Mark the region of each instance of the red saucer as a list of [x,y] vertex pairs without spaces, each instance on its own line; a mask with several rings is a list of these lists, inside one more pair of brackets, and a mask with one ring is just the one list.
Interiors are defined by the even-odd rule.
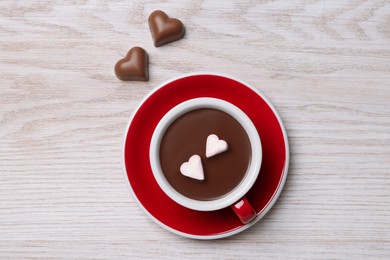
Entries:
[[[289,157],[287,136],[281,121],[272,105],[255,89],[237,80],[214,74],[191,74],[173,80],[163,84],[152,92],[141,104],[134,114],[129,124],[124,146],[124,164],[131,190],[136,200],[151,218],[165,228],[175,233],[188,237],[202,239],[208,239],[224,237],[237,233],[251,226],[263,216],[274,204],[282,189],[287,174]],[[204,212],[192,210],[184,207],[171,200],[159,187],[153,176],[149,160],[149,149],[151,138],[155,128],[162,117],[171,109],[183,101],[200,97],[209,97],[218,98],[230,102],[246,113],[256,127],[261,139],[263,150],[263,160],[258,179],[246,196],[256,211],[258,216],[255,220],[244,226],[230,207],[215,211]]]

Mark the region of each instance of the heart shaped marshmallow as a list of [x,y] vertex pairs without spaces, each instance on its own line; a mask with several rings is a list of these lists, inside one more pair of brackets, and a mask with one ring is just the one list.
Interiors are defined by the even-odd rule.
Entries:
[[189,161],[182,164],[180,168],[180,172],[185,176],[195,179],[200,180],[204,180],[204,174],[201,159],[202,158],[198,155],[194,155],[190,157]]
[[214,134],[212,134],[207,137],[206,146],[206,157],[209,158],[213,156],[223,152],[227,150],[228,149],[228,145],[226,141],[222,140],[220,140],[218,136]]

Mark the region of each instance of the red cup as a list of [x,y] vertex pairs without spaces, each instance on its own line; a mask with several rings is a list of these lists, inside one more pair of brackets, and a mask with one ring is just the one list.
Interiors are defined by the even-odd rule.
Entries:
[[[260,138],[255,126],[246,114],[236,106],[224,100],[213,98],[194,98],[186,101],[169,110],[160,121],[155,129],[150,143],[149,156],[153,174],[160,188],[174,201],[183,206],[194,210],[205,211],[213,211],[228,207],[232,208],[242,223],[247,224],[256,217],[256,212],[245,197],[246,194],[254,184],[259,174],[262,160],[262,148]],[[204,201],[192,199],[185,196],[176,191],[169,183],[166,179],[161,168],[159,155],[161,139],[169,125],[182,115],[188,112],[200,108],[207,108],[218,109],[230,115],[238,121],[247,133],[251,146],[251,157],[247,172],[243,179],[237,187],[226,195],[217,199]]]

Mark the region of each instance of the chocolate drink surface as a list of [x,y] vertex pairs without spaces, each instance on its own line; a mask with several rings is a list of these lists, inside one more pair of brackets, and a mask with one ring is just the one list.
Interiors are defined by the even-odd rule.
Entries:
[[[251,158],[251,146],[247,133],[238,121],[228,114],[219,110],[206,108],[202,108],[187,112],[176,119],[166,130],[161,141],[159,154],[161,167],[165,177],[171,186],[177,191],[188,198],[205,201],[218,199],[226,195],[235,189],[241,183],[247,172]],[[180,171],[180,167],[183,163],[188,161],[191,156],[198,154],[201,158],[205,178],[202,182],[183,175]],[[225,140],[228,145],[228,150],[209,158],[206,158],[206,139],[211,134],[215,134],[221,139]]]

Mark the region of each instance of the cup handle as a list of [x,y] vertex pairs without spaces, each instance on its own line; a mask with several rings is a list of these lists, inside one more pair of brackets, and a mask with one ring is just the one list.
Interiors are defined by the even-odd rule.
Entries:
[[243,198],[231,206],[231,207],[237,215],[243,224],[246,224],[253,220],[256,216],[257,214],[256,212],[248,201],[244,196]]

